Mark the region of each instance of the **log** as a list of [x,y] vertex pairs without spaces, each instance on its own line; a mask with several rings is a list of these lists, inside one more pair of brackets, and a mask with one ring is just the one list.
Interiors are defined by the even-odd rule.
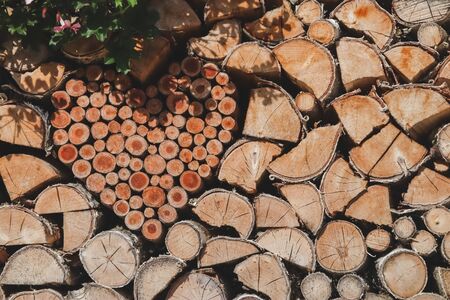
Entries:
[[2,41],[2,50],[1,54],[2,58],[2,65],[6,70],[16,72],[24,72],[31,71],[35,69],[40,66],[43,62],[47,60],[49,55],[49,50],[48,46],[43,43],[37,43],[32,46],[17,38],[10,37]]
[[[322,103],[326,100],[334,95],[337,89],[336,64],[330,52],[323,46],[311,40],[303,38],[295,38],[281,43],[274,48],[273,52],[291,81],[301,89],[311,93]],[[302,63],[306,61],[311,62],[307,64]],[[321,81],[317,80],[320,75]]]
[[5,265],[0,277],[0,284],[5,285],[73,285],[76,279],[63,258],[59,253],[54,250],[38,245],[31,245],[22,248],[15,252],[9,259]]
[[280,185],[279,187],[280,193],[284,196],[291,205],[299,218],[308,230],[312,232],[314,235],[318,232],[322,225],[324,216],[324,208],[322,200],[322,196],[318,189],[310,181],[305,183]]
[[415,1],[413,6],[410,2],[403,0],[393,0],[392,5],[392,10],[395,17],[398,22],[406,26],[413,27],[419,24],[427,22],[439,22],[437,23],[445,22],[449,18],[450,14],[450,4],[448,3],[435,0],[426,1],[424,0],[419,0]]
[[425,225],[429,231],[439,236],[443,236],[450,231],[450,213],[449,209],[443,206],[438,206],[431,209],[425,212],[422,216],[423,222],[424,220]]
[[28,245],[37,244],[47,244],[51,245],[59,239],[60,233],[57,226],[48,221],[32,211],[24,207],[11,205],[2,205],[0,208],[0,217],[3,221],[0,227],[0,246]]
[[441,242],[440,251],[443,258],[448,262],[450,261],[450,233],[446,233]]
[[324,12],[323,8],[323,4],[315,0],[307,0],[300,2],[301,3],[296,6],[295,14],[298,19],[304,24],[307,25],[311,25],[313,22],[323,18]]
[[302,133],[302,117],[290,95],[280,87],[274,85],[250,90],[249,101],[249,106],[247,110],[242,134],[258,138],[269,139],[292,142],[298,142]]
[[297,37],[305,34],[305,31],[303,27],[303,23],[295,16],[290,4],[287,0],[283,1],[281,6],[267,12],[260,18],[254,21],[244,24],[243,30],[250,38],[259,41],[261,41],[270,45],[274,45],[285,40]]
[[387,231],[381,228],[377,228],[369,232],[366,237],[366,242],[367,248],[377,253],[386,251],[390,246],[391,244],[391,234]]
[[445,162],[450,162],[450,125],[446,124],[440,129],[436,135],[435,140],[435,142],[438,152]]
[[69,291],[66,297],[66,300],[92,300],[101,299],[122,300],[126,300],[127,298],[111,288],[101,285],[94,283],[85,283],[79,290]]
[[0,105],[0,141],[12,144],[25,146],[40,149],[45,149],[47,142],[49,129],[47,124],[47,120],[44,116],[41,111],[30,105],[11,103],[7,102]]
[[[281,179],[287,182],[302,182],[316,177],[323,173],[335,156],[335,150],[342,131],[342,126],[338,123],[337,125],[321,127],[311,130],[301,142],[285,154],[277,158],[270,163],[268,167],[268,171],[273,177]],[[300,166],[299,168],[286,168],[293,165]],[[313,157],[310,157],[312,152]]]
[[427,168],[422,168],[416,176],[412,178],[411,182],[409,183],[407,192],[403,196],[403,202],[401,203],[411,207],[428,208],[438,205],[444,205],[449,201],[450,189],[450,182],[449,178]]
[[388,187],[381,185],[373,185],[368,187],[366,191],[362,194],[349,205],[345,211],[345,216],[355,219],[364,221],[378,225],[392,225],[393,219],[391,215],[390,196],[390,191]]
[[272,51],[256,42],[247,42],[234,47],[224,60],[222,65],[229,75],[249,81],[257,81],[258,78],[261,78],[273,81],[278,81],[281,75],[281,68],[280,64]]
[[254,203],[255,212],[256,218],[256,227],[259,228],[287,227],[296,227],[300,226],[298,218],[293,208],[289,204],[289,203],[271,195],[265,194],[261,194],[255,198]]
[[[331,12],[330,17],[335,18],[344,25],[348,29],[363,33],[374,42],[376,46],[380,49],[387,47],[392,41],[395,31],[395,22],[393,17],[386,11],[374,0],[348,0],[343,2],[339,5]],[[372,20],[378,20],[375,22]]]
[[189,261],[195,259],[199,255],[201,250],[204,246],[209,237],[209,234],[204,226],[197,222],[193,221],[180,221],[169,228],[165,240],[165,244],[168,251],[171,255],[184,261]]
[[[388,77],[385,68],[385,64],[380,53],[376,47],[360,39],[344,37],[336,42],[336,50],[341,72],[341,76],[342,82],[346,91],[349,92],[356,89],[368,90],[379,81],[388,81]],[[360,67],[364,64],[364,68]]]
[[21,73],[11,72],[12,77],[20,89],[25,92],[34,95],[43,95],[57,88],[61,84],[63,80],[66,67],[62,64],[54,62],[48,62],[42,64],[38,67],[32,71]]
[[86,160],[92,160],[95,156],[96,152],[95,147],[89,144],[85,144],[80,148],[79,153],[80,157]]
[[337,284],[337,290],[339,294],[342,298],[350,300],[354,300],[361,299],[365,293],[368,287],[364,279],[359,276],[355,274],[346,274],[340,278]]
[[423,162],[426,158],[427,152],[426,148],[412,140],[393,125],[390,123],[383,127],[379,132],[368,139],[360,145],[350,150],[350,162],[352,166],[362,174],[369,177],[372,181],[383,182],[396,182],[405,177],[411,172],[416,170]]
[[248,238],[252,231],[255,223],[255,214],[253,208],[247,198],[236,193],[221,189],[214,189],[206,192],[197,199],[192,199],[191,203],[194,207],[191,211],[200,218],[203,222],[216,227],[229,226],[235,229],[241,238]]
[[450,57],[447,57],[444,61],[439,64],[439,69],[435,77],[435,85],[440,85],[445,82],[447,83],[447,86],[450,86]]
[[308,275],[301,281],[300,288],[301,292],[303,296],[306,300],[315,300],[330,299],[332,292],[332,281],[328,276],[321,272],[315,272],[317,273],[312,273]]
[[425,261],[417,254],[411,250],[401,249],[396,249],[385,256],[377,260],[377,272],[383,286],[390,294],[397,298],[403,299],[414,296],[422,292],[426,285],[427,281],[427,269]]
[[313,243],[305,233],[296,228],[279,228],[277,229],[270,229],[264,232],[257,237],[256,242],[260,247],[297,266],[309,272],[314,272],[316,262],[315,255],[315,251]]
[[26,291],[16,293],[11,295],[10,295],[9,299],[12,300],[63,300],[64,298],[60,293],[54,290],[50,289],[44,289],[40,290]]
[[339,220],[335,220],[328,223],[318,237],[315,244],[316,246],[316,250],[317,260],[321,267],[330,272],[337,273],[344,273],[353,272],[359,270],[365,262],[367,256],[364,238],[359,228],[355,225],[347,221]]
[[187,191],[193,193],[199,192],[202,189],[203,185],[203,181],[201,177],[200,177],[198,173],[190,170],[187,170],[182,173],[179,180],[180,182],[181,187],[183,188]]
[[69,142],[75,145],[80,145],[84,143],[88,140],[90,135],[90,131],[88,126],[82,123],[75,123],[70,126],[68,133],[69,135]]
[[134,281],[134,299],[138,300],[147,299],[155,299],[162,291],[166,289],[173,280],[178,275],[186,268],[186,264],[181,260],[175,257],[166,255],[159,255],[161,256],[151,258],[140,266],[136,274]]
[[86,180],[86,188],[90,191],[96,193],[100,193],[104,189],[106,184],[106,180],[104,176],[102,174],[96,173],[92,173],[94,174],[89,175]]
[[77,158],[78,154],[78,151],[76,147],[72,144],[65,144],[58,149],[58,151],[57,155],[59,160],[65,164],[68,165],[72,164]]
[[194,55],[209,61],[222,61],[230,52],[236,46],[241,43],[241,28],[240,23],[236,20],[224,20],[216,23],[206,36],[200,37],[195,37],[190,39],[187,45],[188,51],[191,55]]
[[436,267],[434,271],[433,272],[433,277],[434,277],[436,281],[441,295],[448,298],[450,295],[450,269],[448,268],[440,267]]
[[[336,113],[346,132],[352,141],[358,145],[376,130],[386,125],[389,121],[389,117],[386,112],[387,108],[385,104],[376,97],[360,95],[353,93],[348,93],[337,98],[330,103]],[[357,110],[358,114],[353,113]]]
[[253,19],[261,16],[264,12],[264,2],[259,0],[244,1],[242,0],[232,0],[225,3],[220,0],[208,0],[205,5],[204,10],[204,19],[205,23],[210,24],[216,23],[218,21],[226,19]]
[[[64,109],[68,107],[66,106],[70,106],[70,97],[64,96],[64,92],[65,93],[69,96],[73,97],[77,97],[77,98],[85,94],[87,90],[85,83],[81,80],[73,79],[71,79],[66,82],[65,86],[66,92],[62,91],[57,91],[52,94],[52,101],[53,105],[59,106],[55,108]],[[63,95],[62,99],[59,97],[56,99],[56,95],[60,96],[61,94]],[[62,102],[60,101],[63,100]]]
[[384,53],[384,55],[389,63],[400,77],[405,83],[411,83],[419,81],[437,64],[439,55],[438,52],[420,44],[411,42],[404,42],[402,43],[398,43],[389,47]]
[[281,299],[290,299],[291,293],[291,289],[287,271],[281,261],[275,256],[268,253],[256,254],[251,256],[242,262],[236,265],[234,272],[237,276],[239,281],[243,283],[247,287],[265,295],[274,300]]
[[102,60],[107,54],[107,51],[105,47],[104,43],[100,42],[94,35],[88,38],[78,36],[63,44],[61,51],[67,57],[79,63],[88,64],[98,60]]
[[437,294],[429,293],[421,293],[419,294],[407,299],[416,300],[444,300],[445,298]]
[[64,239],[63,246],[62,250],[66,252],[72,253],[77,251],[86,244],[89,239],[94,235],[94,232],[97,228],[99,213],[95,210],[86,210],[82,211],[63,212],[63,229]]
[[44,186],[45,185],[61,178],[60,172],[54,167],[45,161],[33,156],[25,154],[10,154],[0,158],[0,175],[9,195],[11,201],[15,201]]
[[[126,226],[129,230],[133,230],[133,231],[141,229],[142,225],[144,224],[145,218],[143,212],[136,210],[130,210],[125,217],[124,222]],[[131,204],[129,200],[130,207],[131,209]]]
[[415,251],[417,253],[422,256],[427,256],[436,251],[437,245],[436,239],[434,237],[431,233],[425,230],[419,230],[412,239],[411,244],[411,249]]
[[[56,91],[52,93],[51,98],[51,102],[53,106],[57,109],[66,109],[70,107],[71,105],[71,99],[69,95],[66,91]],[[68,81],[66,84],[67,86],[68,82],[69,84],[69,89],[72,90],[71,86],[75,86],[75,90],[76,88],[76,79],[69,83]],[[83,81],[79,81],[82,82],[84,85]]]
[[156,243],[160,241],[164,234],[164,230],[163,229],[162,224],[159,220],[153,219],[148,219],[143,225],[141,229],[141,232],[145,239]]
[[397,239],[404,240],[410,239],[411,238],[415,235],[416,231],[416,226],[412,218],[410,217],[405,216],[400,218],[399,218],[394,222],[393,227],[393,231]]
[[57,110],[51,114],[50,121],[51,125],[56,128],[62,129],[68,127],[71,122],[71,118],[69,113],[67,111],[61,110]]
[[216,278],[203,273],[200,271],[193,271],[186,274],[176,280],[171,286],[167,295],[166,299],[170,299],[179,300],[188,298],[193,300],[210,299],[226,300],[227,296],[226,292],[221,282]]
[[367,185],[367,181],[354,173],[348,162],[341,157],[340,157],[335,160],[324,174],[320,185],[320,189],[327,214],[333,217],[336,213],[343,212],[350,202],[366,190]]
[[319,19],[312,22],[309,27],[307,31],[307,37],[327,47],[335,43],[335,41],[339,38],[340,34],[340,29],[339,25],[337,21],[333,19]]
[[84,268],[88,274],[95,282],[109,287],[116,288],[125,286],[134,278],[140,262],[139,251],[137,247],[137,237],[128,231],[113,229],[115,230],[104,231],[98,234],[88,241],[86,245],[80,249],[79,256]]

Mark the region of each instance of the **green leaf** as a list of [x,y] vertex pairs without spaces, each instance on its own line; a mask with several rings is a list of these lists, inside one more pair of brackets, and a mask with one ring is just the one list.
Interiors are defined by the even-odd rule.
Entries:
[[110,56],[106,57],[105,56],[104,63],[104,64],[109,65],[113,64],[115,63],[115,59],[112,57],[108,57]]
[[128,0],[129,5],[132,7],[136,6],[138,2],[137,0]]
[[120,8],[123,7],[123,4],[122,0],[114,0],[115,6],[116,8]]

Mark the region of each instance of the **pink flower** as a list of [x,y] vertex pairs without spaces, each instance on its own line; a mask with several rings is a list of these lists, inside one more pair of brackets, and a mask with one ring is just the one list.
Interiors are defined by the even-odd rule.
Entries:
[[70,29],[71,30],[76,34],[81,27],[81,24],[77,22],[78,23],[73,23],[69,20],[64,20],[59,12],[57,12],[56,17],[56,21],[61,25],[57,26],[56,26],[52,29],[56,32],[60,32],[66,29]]
[[27,5],[31,4],[34,0],[25,0],[25,4]]
[[41,13],[42,18],[46,18],[47,11],[47,7],[43,7]]

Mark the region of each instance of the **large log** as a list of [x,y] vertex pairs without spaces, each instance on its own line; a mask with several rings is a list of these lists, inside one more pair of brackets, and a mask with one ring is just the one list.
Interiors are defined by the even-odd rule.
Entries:
[[250,19],[254,18],[259,17],[263,14],[264,10],[264,2],[260,0],[232,0],[224,2],[221,0],[208,0],[204,8],[204,19],[205,23],[210,24],[215,23],[220,20],[236,18],[241,19]]
[[128,297],[123,296],[118,292],[108,287],[94,283],[85,283],[79,290],[69,291],[65,299],[68,300],[96,300],[101,299],[122,300],[128,300]]
[[413,27],[426,22],[437,22],[442,23],[446,21],[450,16],[450,3],[444,1],[434,0],[414,0],[413,2],[406,0],[393,0],[392,5],[392,10],[395,17],[398,22],[406,26]]
[[20,292],[10,295],[9,299],[12,300],[63,300],[64,298],[60,293],[54,290],[50,289],[41,289],[43,290],[26,291]]
[[184,275],[174,282],[171,287],[167,295],[167,299],[172,299],[176,300],[189,299],[195,300],[208,299],[227,300],[227,294],[224,288],[222,283],[216,278],[204,273],[200,271],[196,272],[194,271]]
[[50,62],[39,65],[39,67],[32,71],[21,73],[12,72],[12,76],[15,81],[21,90],[27,93],[34,94],[44,94],[49,91],[54,89],[59,86],[62,82],[64,75],[65,69],[65,65],[54,62]]

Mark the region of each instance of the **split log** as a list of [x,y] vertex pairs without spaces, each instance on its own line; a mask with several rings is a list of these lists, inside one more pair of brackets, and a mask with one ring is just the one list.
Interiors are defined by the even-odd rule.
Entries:
[[206,192],[197,199],[193,199],[190,204],[194,206],[192,210],[203,222],[216,227],[229,226],[235,229],[241,238],[248,238],[254,228],[255,220],[255,213],[252,206],[249,202],[247,198],[236,193],[220,189],[214,189]]
[[224,20],[216,23],[206,36],[197,38],[195,37],[190,39],[187,45],[189,53],[209,61],[222,61],[230,52],[236,46],[241,43],[241,27],[239,22],[235,20]]
[[167,233],[165,240],[165,244],[168,252],[175,257],[180,259],[184,261],[189,261],[195,259],[199,255],[201,250],[204,246],[209,236],[209,234],[206,229],[201,224],[194,221],[181,221],[171,226]]
[[222,264],[227,264],[232,263],[248,256],[259,253],[260,251],[256,244],[251,241],[243,239],[224,236],[218,236],[208,240],[204,246],[199,256],[198,261],[198,267],[202,268],[214,266]]
[[417,170],[427,157],[427,149],[421,145],[415,142],[390,123],[383,127],[379,132],[368,139],[360,145],[350,150],[350,163],[362,174],[369,177],[372,181],[383,182],[394,182],[398,181],[413,171]]
[[248,1],[240,0],[233,0],[225,2],[218,0],[208,0],[205,5],[204,10],[204,19],[205,23],[210,24],[216,23],[218,21],[226,19],[231,19],[235,18],[240,19],[253,19],[261,16],[264,12],[264,2],[260,0],[252,0]]
[[349,163],[340,157],[335,160],[324,174],[321,182],[320,189],[324,202],[326,211],[328,215],[333,216],[339,212],[343,212],[349,203],[360,194],[366,190],[367,185],[367,181],[354,173]]
[[[382,57],[377,48],[361,39],[344,37],[336,42],[336,50],[341,72],[341,77],[343,85],[347,92],[357,89],[368,90],[379,81],[388,81],[388,77],[386,72],[384,63]],[[360,67],[364,64],[364,68]]]
[[440,129],[436,135],[436,139],[435,143],[437,147],[437,149],[441,157],[448,163],[450,162],[450,124],[446,124]]
[[97,228],[97,226],[99,215],[98,211],[94,210],[86,210],[82,211],[63,212],[63,233],[64,239],[63,246],[62,250],[66,252],[72,253],[77,251],[86,244],[89,239],[94,235],[94,232]]
[[6,103],[0,105],[0,141],[12,144],[25,146],[40,149],[45,149],[47,142],[49,129],[47,124],[47,120],[41,112],[41,111],[30,105],[6,102]]
[[49,63],[44,63],[32,71],[21,73],[11,72],[12,77],[22,91],[35,95],[41,95],[53,90],[59,86],[62,82],[64,75],[65,69],[65,65],[54,62],[47,62]]
[[403,204],[413,207],[432,207],[438,205],[445,205],[450,199],[450,179],[447,177],[427,168],[422,168],[416,176],[412,178],[411,182],[409,183],[407,192],[403,196]]
[[413,27],[419,24],[427,22],[435,22],[439,23],[444,22],[450,17],[450,3],[444,2],[437,0],[418,0],[413,3],[413,6],[410,1],[404,0],[393,0],[392,5],[392,10],[395,17],[397,21],[403,25],[410,27]]
[[139,250],[137,246],[137,237],[132,234],[128,231],[120,230],[104,231],[93,237],[84,247],[80,249],[79,256],[84,268],[88,274],[96,283],[114,288],[126,286],[134,277],[138,268],[140,260],[139,254]]
[[362,194],[347,207],[344,214],[348,217],[368,222],[378,225],[392,225],[393,219],[391,215],[390,198],[390,191],[388,187],[381,185],[372,185],[367,188],[367,191]]
[[364,238],[359,228],[355,225],[347,221],[340,220],[336,220],[328,223],[316,240],[316,253],[318,263],[327,271],[335,273],[344,273],[353,272],[359,270],[365,262],[367,256]]
[[320,272],[315,272],[317,273],[312,273],[308,275],[301,281],[300,288],[301,292],[303,296],[306,300],[315,300],[330,299],[332,292],[332,282],[330,278],[325,274]]
[[414,296],[410,298],[407,299],[411,300],[445,300],[445,298],[437,294],[429,293],[421,293],[419,294]]
[[312,22],[309,27],[307,33],[307,37],[325,46],[333,45],[338,38],[339,38],[340,34],[340,30],[339,25],[337,21],[333,19],[319,19]]
[[271,299],[277,300],[286,299],[290,299],[291,293],[291,288],[287,272],[281,261],[275,256],[268,253],[256,254],[251,256],[242,262],[236,265],[234,272],[237,276],[239,281],[243,283],[247,287],[268,296]]
[[386,11],[374,0],[348,0],[343,2],[339,5],[331,12],[330,17],[335,18],[342,23],[345,27],[358,32],[362,32],[374,42],[379,49],[382,49],[388,46],[392,41],[395,31],[395,22],[393,17]]
[[292,228],[301,226],[299,220],[292,206],[287,202],[281,199],[271,195],[267,194],[259,194],[254,200],[254,205],[256,220],[256,228],[271,228],[288,227]]
[[[277,158],[270,163],[268,167],[268,171],[273,177],[281,179],[287,182],[302,182],[316,177],[323,173],[335,156],[335,150],[342,131],[342,126],[338,123],[337,125],[321,127],[311,130],[299,144],[287,153]],[[296,168],[292,168],[288,166],[299,166]]]
[[427,283],[427,269],[425,261],[417,254],[410,250],[402,249],[396,249],[385,256],[377,260],[377,272],[383,286],[390,294],[397,298],[403,299],[414,296],[423,291]]
[[387,60],[396,72],[405,83],[411,83],[419,81],[426,74],[437,64],[439,53],[418,43],[408,42],[394,44],[385,51],[384,50],[384,55],[387,59]]
[[[331,105],[336,112],[346,132],[354,143],[359,145],[362,141],[376,130],[386,125],[389,121],[389,117],[386,113],[387,107],[382,101],[377,98],[369,96],[359,95],[352,93],[348,93],[332,101]],[[356,110],[358,113],[354,114]]]
[[450,262],[450,233],[446,233],[441,242],[440,250],[441,252],[442,257],[448,262]]
[[450,231],[450,210],[443,206],[440,206],[432,208],[423,214],[422,218],[428,230],[433,233],[437,235],[442,236],[446,234],[446,233]]
[[33,244],[52,244],[59,239],[59,231],[57,227],[27,208],[19,206],[8,205],[0,206],[0,219],[5,221],[0,224],[0,246],[28,245]]
[[436,251],[437,245],[436,239],[434,237],[431,233],[425,230],[419,230],[412,239],[411,244],[411,249],[415,251],[417,253],[422,256],[427,256]]
[[314,244],[306,234],[297,228],[280,228],[278,229],[271,229],[264,232],[257,237],[256,242],[260,247],[299,267],[309,272],[313,272],[316,265]]
[[412,218],[410,217],[405,216],[396,220],[393,225],[393,231],[397,239],[402,240],[406,240],[412,238],[413,236],[416,232],[416,226]]
[[441,295],[445,297],[450,297],[450,268],[436,267],[434,271],[433,272],[433,277],[434,277],[436,281]]
[[54,290],[50,289],[41,289],[43,290],[39,290],[27,291],[21,292],[10,295],[9,299],[12,300],[63,300],[64,298],[60,293]]
[[393,298],[388,295],[383,293],[379,294],[368,292],[365,297],[364,300],[393,300],[391,299]]
[[37,245],[30,245],[22,248],[15,252],[9,259],[5,265],[3,271],[0,276],[0,284],[5,285],[71,285],[75,283],[75,278],[71,272],[64,259],[59,253],[52,249]]
[[363,278],[355,274],[347,274],[342,277],[339,280],[336,287],[339,294],[342,298],[349,300],[357,300],[362,298],[368,288],[366,283]]
[[367,248],[375,252],[383,252],[387,250],[390,246],[391,244],[391,234],[387,231],[383,229],[379,228],[378,228],[369,232],[366,237],[366,242]]
[[68,58],[80,63],[87,64],[91,63],[95,61],[101,60],[107,55],[107,51],[103,42],[101,42],[94,36],[87,38],[77,36],[63,45],[61,49],[62,53]]
[[[312,93],[321,103],[334,95],[337,90],[337,85],[336,64],[330,52],[323,46],[311,40],[303,38],[294,38],[281,43],[274,48],[273,52],[291,81],[301,89]],[[317,80],[319,75],[322,80]],[[305,64],[304,62],[310,62]]]
[[279,189],[281,193],[291,205],[300,219],[307,229],[311,231],[315,235],[322,226],[324,215],[324,208],[321,194],[314,184],[307,182],[308,183],[293,184],[281,185]]
[[73,291],[69,291],[65,299],[68,300],[96,300],[101,299],[122,300],[126,300],[128,299],[117,292],[111,288],[101,285],[94,283],[84,283],[81,289]]
[[155,299],[172,281],[179,274],[185,269],[186,265],[182,260],[171,256],[163,255],[151,258],[140,266],[134,280],[134,297],[136,300],[151,299]]
[[280,7],[274,9],[267,12],[260,18],[254,21],[244,24],[244,32],[252,39],[264,42],[270,45],[276,44],[282,41],[300,36],[306,34],[302,23],[294,14],[289,1],[285,0]]
[[311,25],[313,22],[323,18],[324,13],[323,4],[315,0],[307,0],[300,2],[301,3],[296,6],[295,14],[298,19],[304,24],[307,25]]
[[249,105],[247,111],[243,130],[243,134],[246,135],[259,138],[272,139],[291,142],[298,142],[302,133],[302,117],[290,95],[280,87],[275,85],[271,86],[257,88],[250,91],[249,100]]
[[221,282],[215,277],[210,276],[202,272],[198,271],[199,272],[194,271],[184,275],[177,280],[172,284],[167,296],[166,299],[172,299],[176,300],[189,299],[194,300],[211,299],[226,300],[227,296],[226,292]]
[[15,201],[51,182],[61,178],[60,172],[54,167],[45,161],[33,156],[24,154],[10,154],[0,158],[0,175],[2,178],[8,192],[11,201]]
[[26,44],[20,39],[11,37],[6,39],[1,45],[2,49],[1,53],[2,59],[2,65],[6,70],[14,72],[24,72],[31,71],[39,67],[43,62],[47,60],[50,54],[49,48],[46,44],[38,42],[32,45]]
[[435,85],[440,85],[445,82],[447,83],[447,86],[450,86],[450,56],[446,56],[448,57],[439,65],[439,69],[435,77]]
[[254,81],[260,78],[266,79],[272,81],[278,81],[281,76],[281,68],[280,64],[272,51],[256,42],[248,42],[237,45],[227,56],[222,63],[223,67],[229,74],[238,78],[242,78],[247,80]]

